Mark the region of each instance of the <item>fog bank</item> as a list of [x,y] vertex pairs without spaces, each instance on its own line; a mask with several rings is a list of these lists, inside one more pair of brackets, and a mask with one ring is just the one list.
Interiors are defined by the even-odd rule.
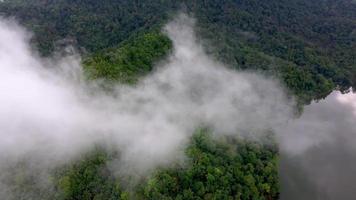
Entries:
[[168,24],[164,30],[173,41],[174,49],[172,55],[159,65],[153,73],[144,78],[135,86],[117,85],[111,94],[104,93],[94,82],[90,83],[85,81],[81,68],[79,56],[68,56],[63,58],[41,59],[29,46],[30,34],[14,22],[1,20],[0,27],[0,103],[0,166],[4,168],[29,155],[37,166],[54,167],[78,156],[92,148],[96,143],[118,150],[121,154],[119,161],[121,170],[143,173],[158,166],[167,165],[174,161],[184,159],[183,150],[189,139],[196,129],[202,126],[210,127],[215,134],[236,135],[259,135],[283,123],[293,115],[290,101],[277,81],[255,74],[230,70],[207,56],[196,40],[193,29],[195,20],[181,14],[177,19]]
[[154,72],[143,78],[134,86],[116,85],[111,93],[104,92],[95,81],[86,82],[82,69],[80,55],[42,59],[30,47],[29,42],[31,34],[12,21],[0,19],[0,173],[0,196],[5,197],[11,195],[4,180],[11,174],[10,168],[26,158],[44,186],[48,183],[47,171],[77,158],[89,151],[97,144],[120,152],[118,160],[112,165],[115,170],[131,174],[145,174],[160,166],[166,166],[185,159],[183,151],[195,130],[200,127],[208,127],[217,135],[235,135],[258,139],[267,132],[274,131],[281,150],[282,199],[334,199],[339,196],[349,200],[355,189],[352,182],[355,166],[356,137],[354,126],[356,109],[354,96],[342,96],[334,92],[327,100],[307,106],[302,116],[296,120],[293,111],[294,101],[286,96],[283,88],[277,80],[254,73],[231,70],[207,55],[197,40],[194,33],[194,20],[184,15],[180,15],[163,29],[173,42],[173,52],[166,59],[155,66]]
[[294,120],[292,124],[285,129],[285,136],[289,136],[291,139],[281,141],[281,161],[280,165],[281,187],[281,199],[296,200],[302,199],[311,200],[333,200],[337,199],[350,200],[355,199],[356,184],[355,186],[356,172],[356,130],[355,126],[356,122],[356,94],[349,93],[344,95],[338,92],[334,92],[325,99],[305,107],[303,115],[298,119]]

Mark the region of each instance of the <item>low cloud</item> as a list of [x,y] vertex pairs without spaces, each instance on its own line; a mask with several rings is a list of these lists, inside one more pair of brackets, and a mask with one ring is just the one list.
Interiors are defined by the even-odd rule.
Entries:
[[198,126],[210,126],[216,133],[227,134],[258,133],[278,124],[292,112],[288,100],[277,82],[259,75],[230,70],[207,56],[196,40],[193,29],[194,20],[182,14],[178,19],[168,24],[164,30],[173,41],[174,51],[161,66],[157,66],[155,72],[144,78],[135,87],[118,85],[111,94],[106,94],[95,87],[95,83],[84,83],[79,59],[74,56],[53,60],[43,60],[32,52],[28,44],[28,33],[17,25],[2,20],[0,35],[0,55],[1,59],[0,89],[2,93],[0,100],[0,112],[1,160],[17,158],[34,152],[44,159],[62,161],[86,150],[96,143],[113,143],[122,153],[122,161],[139,168],[152,168],[158,165],[168,163],[182,155],[180,151]]
[[318,102],[314,102],[310,105],[305,107],[303,114],[300,118],[296,119],[283,129],[283,136],[280,141],[281,149],[281,158],[280,169],[282,193],[281,198],[291,200],[295,199],[326,200],[342,199],[349,200],[354,199],[354,192],[356,188],[354,181],[356,178],[356,111],[355,103],[356,101],[356,95],[351,93],[347,94],[342,94],[339,92],[334,92],[324,100]]
[[[93,148],[97,144],[113,148],[121,153],[116,166],[117,170],[138,173],[146,173],[153,169],[184,159],[183,150],[195,130],[202,126],[211,128],[214,133],[222,135],[234,135],[258,138],[270,130],[275,132],[283,154],[297,158],[322,144],[335,145],[347,142],[341,147],[351,149],[354,144],[352,122],[343,106],[337,108],[331,103],[319,103],[306,108],[304,113],[300,119],[295,119],[293,109],[294,103],[292,99],[286,96],[280,83],[274,79],[259,74],[232,70],[211,58],[206,54],[194,35],[194,20],[184,15],[180,15],[163,29],[173,42],[174,49],[171,55],[155,67],[155,71],[141,80],[134,86],[117,85],[110,94],[101,90],[94,81],[90,82],[85,81],[82,70],[80,57],[76,55],[49,59],[40,58],[29,46],[30,33],[12,21],[0,20],[0,153],[0,170],[4,170],[25,158],[33,162],[36,170],[53,168],[74,159]],[[4,182],[4,175],[0,175],[0,196],[10,195]],[[332,133],[341,131],[345,137],[337,137]],[[337,118],[337,124],[330,123]]]

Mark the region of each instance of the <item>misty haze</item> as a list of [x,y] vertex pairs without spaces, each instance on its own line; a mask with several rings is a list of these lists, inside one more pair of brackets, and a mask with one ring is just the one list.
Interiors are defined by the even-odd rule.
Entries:
[[356,76],[356,4],[347,0],[309,2],[305,0],[242,1],[163,1],[147,0],[140,2],[108,0],[60,1],[21,0],[15,1],[3,0],[0,6],[0,199],[8,200],[55,199],[62,200],[151,199],[236,199],[245,200],[304,199],[317,200],[354,199],[356,188],[354,182],[356,171],[356,96],[353,92]]

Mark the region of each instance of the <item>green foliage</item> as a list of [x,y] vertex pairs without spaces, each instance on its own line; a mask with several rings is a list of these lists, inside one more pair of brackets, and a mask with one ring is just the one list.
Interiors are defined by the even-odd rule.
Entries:
[[171,41],[164,35],[158,32],[149,32],[130,39],[117,48],[109,49],[98,53],[90,57],[84,61],[85,69],[90,79],[104,79],[108,81],[119,81],[125,83],[135,83],[139,77],[146,74],[152,70],[153,63],[157,61],[166,55],[167,55],[172,46]]
[[63,195],[61,195],[60,199],[67,200],[74,200],[78,199],[83,200],[112,200],[121,199],[121,197],[125,195],[120,188],[119,181],[114,178],[111,172],[106,165],[110,158],[106,152],[102,150],[95,150],[74,163],[58,170],[57,175],[57,184],[59,191]]
[[52,186],[51,177],[47,175],[47,171],[37,167],[33,165],[30,161],[24,158],[17,163],[6,168],[2,168],[1,181],[2,192],[7,191],[4,196],[0,197],[3,199],[10,200],[21,200],[36,199],[47,200],[54,199],[59,195]]
[[[356,84],[355,78],[356,62],[356,22],[356,4],[348,0],[317,0],[313,1],[305,0],[272,0],[268,1],[246,0],[198,0],[194,1],[150,0],[141,1],[121,0],[22,0],[6,1],[0,4],[0,13],[7,16],[14,15],[25,25],[35,32],[34,41],[45,56],[49,54],[59,45],[69,43],[84,49],[90,53],[109,48],[115,47],[136,33],[149,30],[153,27],[159,27],[175,12],[181,8],[197,18],[197,30],[200,36],[208,42],[210,51],[219,59],[237,69],[254,69],[271,72],[281,77],[292,91],[299,96],[301,102],[307,103],[314,99],[323,97],[333,89],[338,88],[345,91],[351,86]],[[118,78],[120,72],[115,68],[105,67],[105,70],[96,70],[98,76],[105,76],[112,80]],[[125,75],[131,76],[134,72],[141,73],[140,70],[127,70],[119,79],[126,79]],[[104,53],[103,58],[107,60],[116,58]],[[102,64],[111,65],[110,61],[106,61]],[[301,83],[305,79],[307,83]]]
[[279,186],[277,166],[277,150],[270,146],[268,147],[261,144],[239,140],[232,138],[227,139],[231,142],[214,140],[208,132],[203,130],[194,135],[191,144],[186,151],[189,158],[189,162],[186,167],[181,168],[163,169],[157,172],[155,176],[149,180],[147,184],[143,186],[142,193],[144,199],[238,199],[245,200],[252,199],[256,200],[271,199],[278,199],[279,193]]
[[[48,173],[47,180],[41,180],[47,176],[41,175],[41,169],[35,170],[25,163],[21,163],[17,166],[13,166],[10,171],[7,184],[11,187],[11,191],[14,196],[9,199],[75,200],[157,199],[216,199],[265,200],[278,199],[279,194],[278,165],[278,154],[274,144],[269,142],[263,143],[251,142],[232,137],[223,137],[215,138],[207,130],[203,129],[196,132],[191,140],[190,145],[186,148],[187,164],[158,169],[149,179],[143,179],[137,186],[127,190],[122,190],[127,187],[121,185],[122,180],[109,169],[108,164],[115,159],[119,158],[118,154],[109,150],[97,148],[65,165],[44,173]],[[123,180],[128,184],[131,180]]]
[[[156,31],[179,6],[196,17],[198,34],[205,40],[210,54],[234,68],[248,70],[256,70],[275,75],[280,78],[291,91],[298,96],[301,103],[307,103],[314,99],[322,98],[337,87],[344,91],[356,83],[356,4],[348,0],[271,0],[267,1],[249,0],[198,0],[194,1],[150,0],[141,1],[121,0],[5,0],[0,6],[0,14],[6,16],[15,15],[18,20],[35,33],[33,41],[43,55],[50,55],[57,46],[70,44],[78,47],[85,56],[90,55],[84,61],[86,73],[90,79],[104,79],[110,82],[135,83],[139,77],[151,71],[153,64],[168,53],[172,45],[167,37]],[[9,185],[15,186],[9,189],[15,194],[14,199],[34,199],[38,197],[45,199],[127,199],[137,196],[143,199],[240,199],[247,200],[278,199],[279,188],[277,166],[277,151],[274,145],[267,146],[256,143],[229,138],[225,141],[213,139],[211,135],[203,131],[194,136],[186,152],[189,160],[185,167],[160,170],[136,191],[124,192],[105,164],[112,159],[110,155],[100,150],[83,157],[81,161],[74,163],[56,171],[50,179],[56,188],[47,188],[37,182],[35,178],[37,173],[31,175],[25,164],[18,164],[9,177]]]
[[198,30],[200,35],[208,41],[213,48],[212,53],[219,59],[235,68],[244,69],[256,69],[276,73],[285,81],[287,86],[299,97],[301,102],[306,103],[313,99],[321,98],[336,88],[346,91],[355,81],[353,74],[356,68],[355,40],[356,16],[356,4],[346,0],[332,1],[282,0],[260,1],[243,0],[239,1],[229,0],[224,1],[212,0],[205,1],[198,0],[196,1],[186,1],[187,7],[198,19]]
[[166,11],[170,10],[171,5],[175,1],[165,0],[147,0],[143,1],[121,0],[103,0],[99,1],[95,0],[17,0],[15,1],[5,1],[0,4],[0,14],[8,16],[16,16],[17,19],[35,33],[34,41],[43,55],[49,55],[55,48],[59,40],[67,39],[68,44],[77,45],[85,50],[83,51],[94,52],[111,47],[114,47],[134,34],[140,31],[150,29],[160,23],[166,18]]

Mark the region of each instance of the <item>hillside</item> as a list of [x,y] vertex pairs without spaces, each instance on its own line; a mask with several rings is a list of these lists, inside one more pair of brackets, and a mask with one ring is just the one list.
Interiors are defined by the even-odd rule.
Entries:
[[114,47],[138,32],[143,32],[158,28],[178,11],[183,10],[193,14],[198,20],[198,31],[201,37],[208,41],[209,46],[208,50],[220,60],[230,64],[233,68],[268,70],[274,72],[278,72],[286,84],[290,88],[299,96],[303,102],[308,102],[313,98],[319,98],[323,97],[336,87],[346,91],[353,83],[353,77],[355,65],[355,35],[356,5],[352,0],[322,0],[314,1],[300,0],[288,1],[280,0],[266,1],[234,0],[220,1],[158,1],[152,0],[139,2],[122,0],[87,1],[47,0],[38,0],[24,1],[6,1],[0,5],[0,14],[14,16],[25,25],[35,32],[34,41],[44,55],[50,54],[58,44],[67,43],[76,45],[86,52],[96,52],[104,48]]
[[[243,70],[255,70],[281,79],[292,95],[296,95],[300,105],[308,104],[311,100],[323,98],[333,90],[348,91],[356,82],[356,4],[351,0],[318,0],[314,1],[302,0],[274,0],[270,1],[258,0],[205,0],[191,1],[149,0],[141,1],[119,0],[15,0],[0,2],[0,13],[4,16],[13,16],[34,33],[32,43],[44,57],[49,56],[55,51],[67,45],[74,45],[83,56],[84,69],[89,80],[100,79],[113,83],[135,84],[139,79],[153,70],[153,65],[168,56],[172,48],[171,40],[160,32],[163,25],[180,11],[187,12],[197,19],[195,30],[203,44],[207,53],[234,69]],[[201,129],[195,134],[186,150],[189,161],[188,167],[174,166],[170,168],[158,169],[151,177],[140,180],[140,184],[133,189],[122,178],[112,175],[107,165],[118,153],[98,148],[84,156],[82,160],[56,169],[51,178],[56,188],[44,189],[32,182],[31,175],[26,174],[26,162],[20,164],[14,171],[15,177],[12,190],[18,195],[15,199],[24,199],[24,195],[31,198],[52,199],[216,199],[279,199],[278,162],[278,148],[274,145],[266,145],[234,138],[212,139],[209,130]]]

